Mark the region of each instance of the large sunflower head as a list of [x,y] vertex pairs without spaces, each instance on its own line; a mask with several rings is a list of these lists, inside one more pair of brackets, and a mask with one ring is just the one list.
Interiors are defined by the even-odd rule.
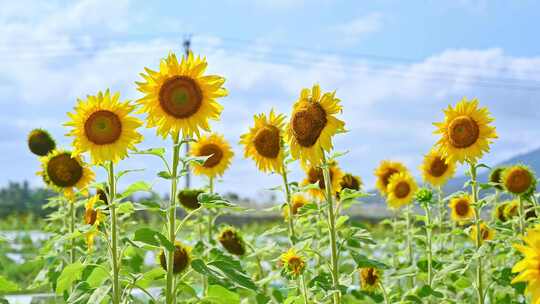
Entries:
[[388,197],[388,202],[389,206],[393,209],[397,209],[408,204],[412,202],[418,187],[416,182],[410,173],[406,172],[401,172],[399,173],[393,174],[390,178],[387,189]]
[[500,166],[495,168],[494,168],[490,171],[489,178],[488,178],[490,183],[492,183],[494,187],[498,190],[504,190],[502,183],[501,177],[502,173],[505,169],[505,167]]
[[55,149],[56,145],[55,141],[52,137],[46,130],[40,129],[34,129],[29,133],[27,141],[28,142],[28,146],[31,152],[38,156],[44,156],[46,155]]
[[515,195],[520,195],[529,193],[535,190],[536,186],[536,179],[535,175],[531,169],[526,166],[522,165],[517,165],[506,168],[501,174],[501,182],[505,190]]
[[[293,216],[297,214],[298,214],[300,208],[304,207],[308,202],[308,201],[304,194],[300,193],[294,193],[291,198],[292,212]],[[287,204],[283,209],[283,215],[285,219],[288,219],[289,213],[289,208]]]
[[206,156],[210,156],[202,165],[196,164],[192,165],[194,173],[197,175],[204,175],[211,177],[222,176],[231,163],[234,154],[231,147],[221,134],[219,135],[214,133],[209,135],[200,137],[191,147],[190,154],[197,157]]
[[302,256],[299,255],[294,248],[290,248],[288,251],[281,255],[281,259],[280,260],[284,267],[285,272],[293,277],[297,277],[302,274],[305,268],[305,262]]
[[263,113],[254,116],[254,125],[249,132],[241,136],[240,143],[244,145],[244,157],[253,159],[261,172],[282,172],[283,161],[284,157],[284,149],[282,140],[285,116],[281,114],[276,114],[272,109],[268,116]]
[[374,291],[378,289],[379,288],[379,284],[381,281],[381,275],[379,270],[375,268],[371,267],[366,267],[368,268],[360,268],[359,271],[360,280],[362,289],[368,291]]
[[64,125],[74,128],[67,134],[74,137],[74,154],[79,154],[89,151],[93,164],[99,164],[109,161],[117,162],[127,156],[128,149],[134,150],[136,144],[142,140],[142,136],[135,130],[143,124],[140,120],[129,115],[134,110],[134,106],[126,101],[123,102],[119,100],[119,93],[112,94],[106,89],[105,93],[99,92],[96,96],[89,95],[86,100],[78,100],[74,113],[67,113],[71,120]]
[[313,165],[317,165],[322,163],[323,156],[324,151],[329,151],[333,148],[332,137],[339,132],[343,132],[345,123],[334,116],[342,111],[339,99],[335,97],[335,92],[328,92],[321,95],[320,86],[317,84],[310,89],[306,88],[302,90],[299,99],[295,102],[286,133],[292,156],[295,159],[300,159],[303,163],[309,162]]
[[[312,188],[307,191],[313,198],[320,199],[324,199],[326,194],[325,188],[326,188],[323,171],[319,166],[307,165],[303,167],[306,173],[306,177],[303,182],[302,185],[317,184],[319,188]],[[333,193],[338,193],[341,191],[341,187],[340,183],[344,174],[337,164],[337,162],[333,162],[329,164],[329,169],[330,177],[332,188]]]
[[408,172],[407,168],[403,164],[399,162],[389,161],[384,159],[375,170],[374,173],[376,177],[376,186],[382,195],[385,196],[387,195],[387,189],[390,179],[394,174],[404,172]]
[[200,130],[210,131],[209,120],[219,120],[223,108],[215,99],[228,95],[227,91],[223,86],[225,79],[217,75],[204,75],[207,65],[206,58],[196,57],[190,52],[187,57],[183,56],[181,62],[178,62],[176,55],[171,53],[160,62],[159,71],[154,71],[145,67],[146,73],[140,73],[145,82],[137,82],[138,89],[145,96],[137,101],[142,107],[141,112],[148,113],[147,122],[147,127],[157,127],[157,133],[166,138],[167,134],[180,133],[186,136],[200,135]]
[[456,196],[450,199],[449,205],[448,205],[451,211],[451,219],[457,222],[462,222],[467,221],[473,219],[475,213],[471,198],[469,195],[459,195],[461,196]]
[[475,162],[482,157],[484,153],[489,151],[489,147],[494,138],[498,138],[494,127],[489,124],[493,121],[487,108],[478,108],[478,99],[468,100],[464,97],[453,109],[450,105],[445,111],[445,118],[444,122],[433,124],[438,128],[434,133],[442,135],[437,144],[438,150],[450,161],[462,162],[467,161]]
[[[180,241],[175,241],[174,259],[173,266],[173,274],[177,274],[181,273],[188,268],[191,262],[191,247],[186,246],[179,242]],[[167,272],[167,261],[165,253],[162,248],[158,256],[161,267]]]
[[447,161],[445,157],[438,151],[433,149],[426,156],[425,154],[424,160],[421,166],[421,170],[424,181],[427,182],[433,186],[441,186],[445,184],[454,174],[456,169],[455,163],[451,161]]
[[222,229],[219,235],[219,241],[224,248],[230,253],[238,256],[242,256],[246,253],[246,249],[244,241],[242,237],[237,230],[231,227],[226,227]]
[[520,273],[510,282],[513,284],[521,282],[527,282],[527,287],[526,292],[530,294],[532,298],[531,303],[536,304],[540,303],[540,230],[538,227],[529,229],[524,237],[521,237],[526,244],[517,243],[513,245],[522,255],[524,255],[523,259],[515,264],[512,269],[512,273]]
[[94,180],[95,174],[83,160],[81,156],[73,156],[72,152],[61,150],[54,150],[40,159],[42,170],[36,174],[42,176],[49,186],[59,192],[63,192],[66,197],[70,198],[74,198],[74,188],[79,189],[85,195],[88,193],[86,187]]
[[[488,226],[484,222],[480,222],[480,235],[481,239],[480,243],[483,243],[484,241],[491,240],[493,239],[495,235],[495,231]],[[470,230],[470,234],[469,235],[471,239],[472,240],[476,242],[477,238],[477,227],[476,225],[472,225]]]

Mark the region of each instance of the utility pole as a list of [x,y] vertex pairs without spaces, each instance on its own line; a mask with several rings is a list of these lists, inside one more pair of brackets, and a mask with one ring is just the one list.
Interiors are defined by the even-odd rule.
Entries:
[[[183,45],[186,58],[187,59],[191,50],[191,35],[188,36],[183,39]],[[190,188],[191,180],[191,173],[189,165],[186,166],[185,185],[185,189],[189,189]],[[190,155],[189,154],[189,142],[190,138],[186,138],[185,149],[186,156]]]

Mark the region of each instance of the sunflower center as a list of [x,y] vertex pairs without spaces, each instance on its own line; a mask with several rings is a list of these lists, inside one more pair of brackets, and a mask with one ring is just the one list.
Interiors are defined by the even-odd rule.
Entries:
[[531,174],[525,169],[518,168],[511,171],[507,177],[505,183],[506,188],[513,193],[523,193],[531,186],[532,180]]
[[397,198],[402,199],[408,196],[411,190],[410,186],[407,182],[401,181],[403,182],[400,182],[395,186],[394,193]]
[[399,172],[398,170],[391,168],[390,168],[381,176],[381,180],[385,188],[386,187],[388,186],[390,177],[394,174]]
[[342,189],[360,190],[360,181],[355,177],[349,174],[348,174],[343,177],[341,182],[340,184]]
[[[325,189],[325,185],[324,174],[322,169],[317,167],[318,168],[310,168],[308,174],[308,179],[310,183],[311,184],[318,183],[319,188],[324,190]],[[330,180],[334,179],[333,178],[333,172],[334,171],[330,170]]]
[[467,116],[459,116],[450,123],[448,132],[449,136],[450,143],[456,148],[466,148],[471,146],[478,140],[480,133],[478,125],[473,119]]
[[95,144],[99,145],[110,144],[118,140],[121,134],[122,129],[122,125],[120,120],[118,116],[114,113],[110,111],[104,110],[93,112],[90,116],[86,121],[84,127],[86,136],[89,140]]
[[166,80],[161,87],[159,93],[159,101],[162,108],[165,112],[177,118],[188,118],[198,111],[202,104],[203,96],[201,89],[197,83],[192,78],[185,76],[175,76]]
[[275,158],[278,156],[280,149],[280,138],[279,129],[274,126],[266,126],[258,130],[255,136],[254,141],[254,145],[258,153],[263,156],[269,158]]
[[294,136],[300,145],[306,147],[312,147],[316,142],[327,123],[326,113],[320,104],[311,102],[308,105],[294,112],[291,121],[292,131]]
[[53,157],[49,161],[47,165],[47,175],[54,185],[61,187],[71,187],[75,185],[79,182],[82,177],[83,173],[83,169],[80,163],[76,159],[72,158],[69,153],[64,153]]
[[481,227],[481,235],[483,240],[484,240],[488,239],[489,235],[489,233],[488,229],[487,229],[483,227]]
[[92,225],[96,222],[97,216],[97,211],[93,209],[87,209],[86,211],[85,209],[84,219],[86,224],[91,225]]
[[435,157],[431,163],[430,166],[429,171],[430,175],[434,176],[435,177],[439,177],[443,175],[447,170],[448,166],[444,160],[439,157]]
[[462,217],[467,215],[469,211],[469,205],[467,201],[465,200],[460,200],[456,203],[455,208],[455,210],[457,215]]
[[300,201],[295,201],[294,203],[293,201],[292,210],[292,214],[296,215],[297,214],[299,209],[304,206],[304,202]]
[[366,273],[365,280],[368,285],[372,285],[376,284],[377,280],[377,278],[376,274],[375,274],[373,269],[369,268]]
[[288,261],[288,265],[291,271],[296,274],[300,274],[302,272],[303,264],[304,264],[301,258],[294,256],[295,257],[291,257]]
[[206,144],[200,148],[200,156],[211,156],[205,161],[206,162],[202,165],[207,168],[212,168],[220,163],[220,162],[223,157],[223,152],[219,146],[215,144]]

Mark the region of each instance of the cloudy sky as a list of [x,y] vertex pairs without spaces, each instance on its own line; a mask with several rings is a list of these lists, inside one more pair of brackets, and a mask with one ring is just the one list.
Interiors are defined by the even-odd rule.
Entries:
[[[1,163],[0,186],[12,181],[30,180],[33,185],[41,185],[35,174],[39,163],[27,150],[25,143],[27,133],[34,127],[48,128],[65,148],[69,147],[70,139],[65,137],[66,129],[62,127],[77,98],[109,88],[132,100],[139,98],[134,83],[145,66],[156,68],[160,59],[170,51],[182,52],[182,39],[191,34],[193,52],[207,56],[210,71],[225,76],[229,96],[220,100],[225,107],[221,122],[212,125],[215,131],[224,133],[235,149],[236,155],[232,166],[218,186],[219,191],[233,191],[251,197],[263,194],[262,190],[279,184],[279,177],[259,174],[250,160],[243,160],[238,138],[250,126],[253,114],[267,111],[272,107],[287,114],[300,89],[318,82],[324,90],[335,90],[344,107],[343,117],[349,132],[335,138],[337,150],[350,152],[341,159],[341,167],[362,177],[368,186],[373,185],[373,170],[381,159],[403,160],[415,173],[422,157],[435,141],[432,122],[442,120],[442,109],[464,97],[476,97],[492,111],[500,137],[484,161],[493,163],[538,147],[540,112],[540,41],[538,37],[540,3],[532,1],[376,1],[278,0],[173,1],[156,4],[152,1],[12,1],[0,0],[0,128]],[[166,192],[166,181],[155,179],[160,164],[146,156],[134,156],[120,165],[125,168],[146,168],[146,172],[134,173],[122,183],[150,178],[159,192]],[[155,136],[154,130],[144,130],[145,140],[139,147],[146,148],[167,145]],[[293,179],[302,178],[300,170],[294,167]]]

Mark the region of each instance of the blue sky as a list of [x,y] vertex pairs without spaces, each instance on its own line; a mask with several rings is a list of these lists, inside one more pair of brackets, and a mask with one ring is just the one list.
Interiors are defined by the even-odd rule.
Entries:
[[[34,127],[48,128],[66,149],[71,141],[63,135],[68,131],[62,127],[77,98],[109,88],[132,100],[140,97],[134,86],[144,65],[155,69],[160,59],[170,50],[181,52],[182,37],[191,33],[194,53],[208,56],[210,72],[224,75],[230,94],[221,101],[225,108],[222,121],[213,125],[215,131],[224,133],[233,146],[236,154],[233,165],[218,186],[220,191],[233,191],[252,197],[266,194],[263,190],[279,184],[279,177],[261,175],[250,160],[243,160],[238,138],[250,126],[253,113],[268,112],[271,107],[287,114],[301,89],[318,81],[324,90],[336,90],[344,106],[343,118],[350,132],[335,139],[336,149],[350,151],[341,159],[341,167],[363,177],[368,187],[373,185],[372,171],[380,160],[389,158],[403,161],[416,173],[422,157],[436,140],[431,123],[442,119],[442,109],[464,97],[476,97],[492,111],[500,137],[492,147],[493,153],[486,157],[486,163],[493,163],[538,147],[540,112],[537,105],[540,94],[540,42],[537,38],[539,2],[527,1],[373,1],[287,0],[160,1],[20,1],[2,1],[0,15],[0,102],[4,109],[0,114],[1,175],[0,184],[27,179],[35,186],[41,182],[34,174],[38,167],[38,161],[26,151],[25,136]],[[146,172],[133,174],[122,183],[143,179],[154,181],[156,191],[166,192],[166,182],[154,178],[160,164],[147,157],[135,156],[120,165],[125,168],[146,168]],[[164,145],[154,134],[154,130],[143,130],[146,137],[140,149]],[[294,167],[293,179],[301,179],[302,174],[298,167]]]

